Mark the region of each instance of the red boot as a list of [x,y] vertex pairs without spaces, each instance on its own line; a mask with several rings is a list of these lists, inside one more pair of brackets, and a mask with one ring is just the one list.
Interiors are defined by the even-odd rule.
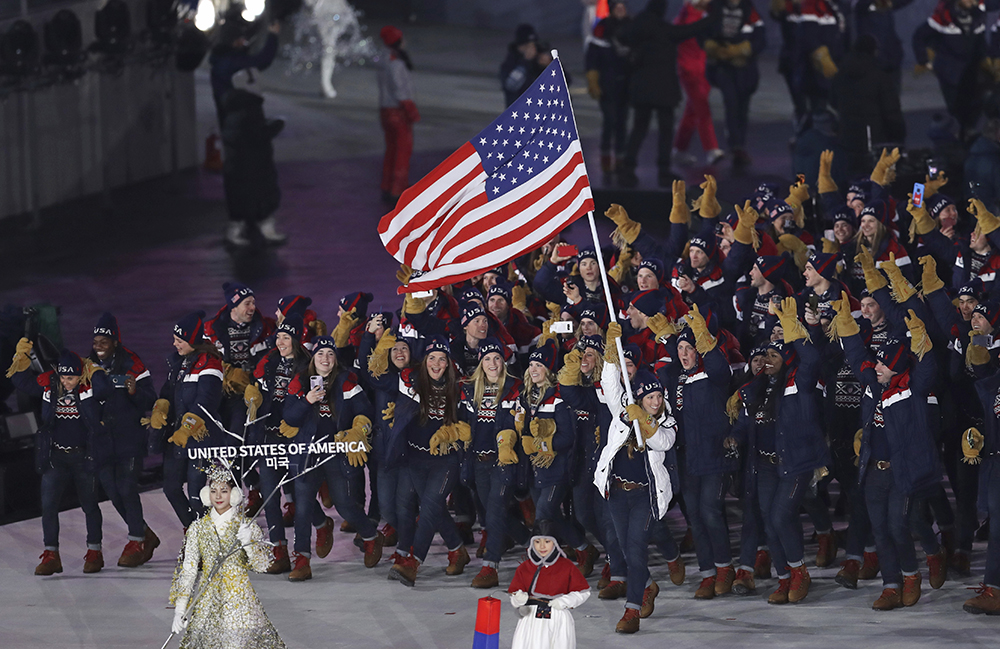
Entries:
[[41,562],[36,566],[34,574],[40,576],[48,576],[57,573],[61,573],[63,570],[59,553],[58,551],[44,550],[40,556]]
[[282,520],[284,527],[293,527],[296,509],[295,502],[289,502],[284,504],[284,512],[282,518]]
[[137,567],[143,563],[144,553],[142,543],[137,541],[128,541],[117,563],[118,567],[126,567],[130,568]]
[[89,574],[99,572],[104,566],[103,553],[99,550],[88,550],[85,557],[83,572]]
[[597,583],[597,587],[599,591],[606,587],[611,581],[610,564],[606,562],[601,572],[601,576]]
[[316,553],[319,558],[325,558],[331,550],[333,545],[333,521],[330,517],[326,517],[324,524],[317,529],[316,538]]
[[387,523],[382,526],[381,532],[385,538],[384,542],[384,546],[388,547],[392,547],[396,545],[398,541],[398,535],[396,530],[388,523]]

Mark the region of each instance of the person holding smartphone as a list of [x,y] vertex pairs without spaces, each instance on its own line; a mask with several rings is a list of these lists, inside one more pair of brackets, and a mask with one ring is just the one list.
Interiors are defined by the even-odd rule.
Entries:
[[117,564],[122,567],[136,567],[149,560],[160,541],[144,520],[142,504],[139,494],[138,481],[147,447],[147,435],[141,421],[156,400],[156,392],[149,372],[136,354],[122,345],[117,319],[110,313],[104,313],[95,325],[90,360],[104,369],[114,388],[109,397],[101,405],[102,421],[110,434],[113,446],[113,460],[97,468],[102,486],[128,527],[128,540]]
[[289,581],[311,580],[311,527],[317,526],[316,553],[321,559],[328,555],[333,543],[333,520],[323,514],[321,525],[316,526],[318,505],[316,498],[320,483],[325,478],[337,512],[355,529],[360,537],[366,568],[374,568],[381,559],[384,538],[359,503],[361,496],[353,491],[358,483],[356,475],[361,472],[370,448],[371,423],[374,411],[355,374],[340,365],[337,359],[337,345],[333,337],[321,336],[314,339],[313,357],[306,369],[295,376],[289,384],[282,421],[279,427],[280,434],[295,443],[328,442],[346,442],[354,448],[329,459],[325,456],[306,456],[300,471],[313,466],[321,466],[295,482],[295,500],[297,504],[295,522],[294,561]]

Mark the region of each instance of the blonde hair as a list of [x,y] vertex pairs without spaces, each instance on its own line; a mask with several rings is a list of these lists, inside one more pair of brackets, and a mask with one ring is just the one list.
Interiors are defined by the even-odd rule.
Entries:
[[[490,382],[480,362],[471,376],[465,382],[473,385],[474,399],[474,406],[477,412],[482,402],[486,387]],[[496,384],[498,388],[497,402],[501,397],[498,390],[502,390],[507,378],[507,372],[506,363],[502,363],[499,377]]]
[[538,395],[536,403],[531,401],[531,393],[532,389],[535,385],[530,375],[529,370],[525,370],[523,378],[525,389],[524,394],[526,402],[532,405],[538,405],[545,394],[549,389],[555,385],[552,372],[546,367],[546,374],[544,379],[538,386]]
[[[854,238],[857,245],[863,243],[869,250],[873,257],[877,257],[879,248],[882,242],[888,237],[888,233],[884,224],[878,219],[871,215],[868,215],[876,221],[876,232],[871,241],[869,242],[863,233],[860,224],[861,219],[858,220],[858,228]],[[859,247],[856,245],[856,251]]]

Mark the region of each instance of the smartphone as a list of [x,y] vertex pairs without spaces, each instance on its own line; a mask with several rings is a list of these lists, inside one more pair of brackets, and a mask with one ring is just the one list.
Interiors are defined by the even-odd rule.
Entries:
[[819,310],[819,305],[818,296],[814,293],[808,297],[808,303],[810,308],[813,312],[818,314]]
[[317,375],[310,376],[310,389],[320,389],[320,390],[324,389],[324,385],[323,378]]
[[979,190],[981,186],[979,182],[970,181],[968,182],[969,192],[969,197],[979,199]]
[[993,335],[974,335],[971,339],[972,344],[988,348],[992,347],[993,341]]
[[557,257],[573,257],[577,256],[578,252],[578,247],[567,243],[562,243],[557,246],[556,253]]
[[109,377],[113,385],[117,388],[124,388],[126,385],[126,380],[128,375],[124,374],[110,374]]
[[571,334],[574,330],[574,323],[571,321],[560,321],[554,323],[550,326],[550,330],[552,333],[563,334]]
[[933,179],[937,178],[940,171],[940,168],[936,160],[932,159],[927,160],[928,175]]
[[925,187],[922,183],[914,183],[912,194],[912,203],[915,208],[921,208],[923,204],[924,191]]
[[412,294],[414,298],[418,298],[423,299],[433,297],[434,293],[433,291],[422,291],[420,292],[413,292]]

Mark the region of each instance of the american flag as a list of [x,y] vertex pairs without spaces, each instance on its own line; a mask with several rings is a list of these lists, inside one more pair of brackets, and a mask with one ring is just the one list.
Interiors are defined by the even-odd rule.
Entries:
[[559,58],[555,59],[524,94],[493,122],[402,195],[396,208],[381,219],[378,232],[388,252],[397,260],[423,273],[398,292],[422,291],[462,281],[507,262],[538,247],[582,215],[595,209],[564,75]]

